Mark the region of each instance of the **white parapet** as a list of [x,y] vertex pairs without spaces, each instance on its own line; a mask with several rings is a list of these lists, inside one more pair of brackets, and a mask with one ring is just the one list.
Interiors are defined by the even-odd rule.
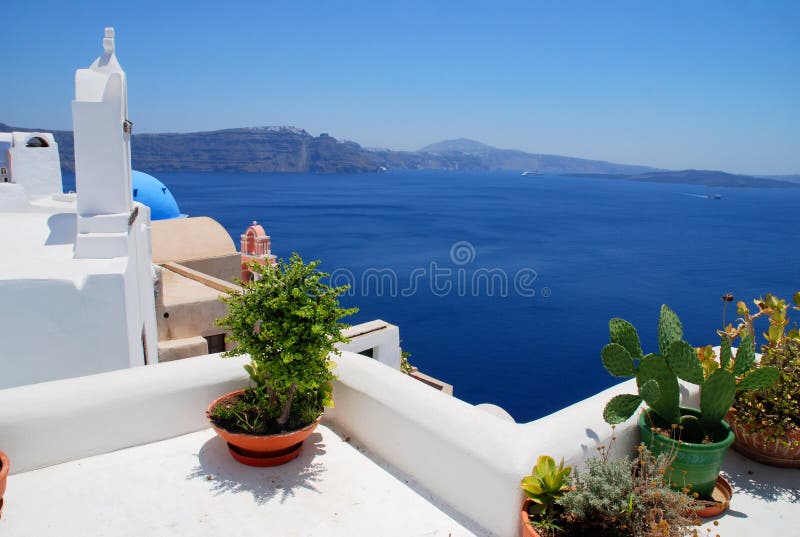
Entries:
[[8,151],[10,159],[9,168],[11,181],[23,187],[28,198],[33,199],[51,196],[54,193],[62,191],[62,180],[58,146],[52,133],[36,132],[14,132],[12,144]]
[[[336,407],[325,413],[325,421],[342,434],[350,435],[377,460],[409,476],[454,512],[497,535],[514,535],[518,527],[518,508],[522,498],[518,484],[521,477],[529,472],[539,454],[548,453],[574,463],[594,453],[594,446],[608,441],[612,429],[603,423],[598,408],[612,395],[632,388],[625,383],[541,420],[527,424],[510,423],[428,387],[404,374],[361,356],[346,351],[336,358],[338,379],[334,392]],[[4,438],[4,450],[14,459],[14,473],[169,438],[207,427],[203,411],[212,398],[245,385],[247,381],[242,366],[244,358],[221,359],[213,355],[0,391],[0,438]],[[621,449],[630,448],[635,438],[631,426],[618,428]]]
[[365,354],[383,364],[395,369],[400,369],[401,355],[399,327],[378,319],[350,327],[342,331],[343,335],[349,339],[349,343],[340,343],[336,345],[339,350]]

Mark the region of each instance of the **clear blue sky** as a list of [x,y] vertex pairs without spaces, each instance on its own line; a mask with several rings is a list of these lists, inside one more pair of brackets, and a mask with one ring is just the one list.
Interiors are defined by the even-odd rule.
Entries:
[[2,78],[0,85],[0,122],[22,126],[70,128],[74,69],[87,65],[100,53],[103,26],[116,27],[118,56],[129,77],[130,114],[137,132],[190,131],[244,126],[295,125],[315,134],[323,132],[369,146],[412,150],[445,138],[469,137],[500,147],[673,168],[707,168],[746,173],[800,173],[800,1],[681,1],[659,2],[486,1],[360,2],[111,1],[3,1]]

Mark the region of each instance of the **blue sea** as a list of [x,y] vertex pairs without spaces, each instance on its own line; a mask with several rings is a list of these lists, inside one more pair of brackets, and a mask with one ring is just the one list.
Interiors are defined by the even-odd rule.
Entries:
[[[455,395],[471,403],[491,402],[502,406],[521,422],[535,419],[591,395],[619,381],[607,375],[600,362],[600,349],[608,341],[607,322],[612,317],[623,317],[638,326],[646,349],[656,350],[656,324],[660,305],[667,302],[682,318],[686,339],[695,346],[719,343],[715,331],[722,324],[722,293],[733,292],[738,300],[750,300],[767,292],[788,296],[800,289],[800,189],[745,189],[645,183],[546,175],[527,177],[511,172],[392,172],[385,174],[347,175],[278,174],[155,174],[171,189],[183,212],[193,216],[207,215],[221,222],[236,241],[253,219],[262,224],[272,238],[273,253],[286,258],[296,250],[305,260],[322,259],[322,268],[333,275],[334,282],[354,285],[344,302],[361,308],[348,322],[356,323],[379,318],[400,326],[403,349],[411,353],[410,361],[424,372],[455,385]],[[720,194],[722,199],[706,199],[707,194]]]

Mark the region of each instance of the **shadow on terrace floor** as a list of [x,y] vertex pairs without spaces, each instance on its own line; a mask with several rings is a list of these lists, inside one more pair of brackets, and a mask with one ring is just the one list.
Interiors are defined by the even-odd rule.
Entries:
[[723,470],[735,492],[742,491],[768,502],[776,502],[780,501],[794,503],[800,502],[800,470],[767,466],[746,458],[731,449],[727,455]]
[[210,490],[216,495],[227,493],[250,493],[257,504],[262,505],[277,496],[282,504],[289,497],[294,496],[294,490],[299,487],[316,491],[315,483],[321,480],[326,468],[319,458],[325,454],[325,445],[322,441],[322,435],[318,432],[313,434],[305,441],[300,456],[285,465],[269,468],[256,468],[243,465],[235,461],[228,452],[225,442],[218,436],[208,440],[202,447],[198,455],[199,464],[186,478],[207,480]]

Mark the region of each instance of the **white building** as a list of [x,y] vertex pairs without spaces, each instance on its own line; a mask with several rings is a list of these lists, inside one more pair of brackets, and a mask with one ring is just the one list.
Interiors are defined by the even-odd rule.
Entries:
[[73,104],[77,195],[63,194],[57,144],[50,133],[24,133],[0,134],[0,168],[7,168],[0,186],[0,335],[4,347],[0,357],[0,388],[109,371],[157,361],[153,273],[150,257],[149,209],[132,201],[130,151],[125,74],[114,56],[114,29],[107,29],[103,44],[104,52],[90,67],[76,72],[76,98]]

